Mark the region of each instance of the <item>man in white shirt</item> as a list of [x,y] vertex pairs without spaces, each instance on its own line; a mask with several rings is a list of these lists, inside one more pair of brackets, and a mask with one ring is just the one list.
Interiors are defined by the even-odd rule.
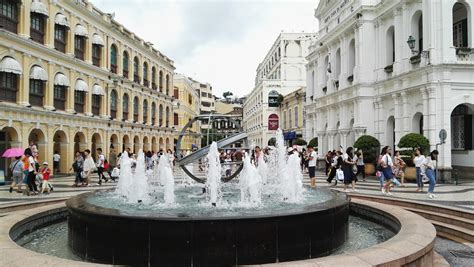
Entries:
[[103,155],[102,150],[103,149],[99,148],[97,150],[98,153],[97,164],[96,163],[99,178],[98,185],[101,185],[102,183],[102,179],[104,179],[106,183],[108,180],[103,173],[104,171],[105,156]]
[[61,157],[58,152],[59,151],[55,151],[53,155],[53,168],[55,173],[59,173],[59,166]]
[[308,154],[307,158],[308,162],[308,169],[311,185],[311,187],[315,187],[316,185],[316,181],[315,174],[317,158],[317,154],[312,146],[308,146]]

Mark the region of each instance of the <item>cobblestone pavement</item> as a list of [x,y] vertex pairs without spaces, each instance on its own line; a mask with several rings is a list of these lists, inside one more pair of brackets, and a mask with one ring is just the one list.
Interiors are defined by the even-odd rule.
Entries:
[[[393,196],[385,196],[387,197],[408,199],[449,206],[453,206],[468,210],[474,210],[474,181],[464,181],[460,185],[448,184],[436,184],[435,193],[438,197],[435,199],[429,199],[426,194],[427,184],[424,189],[424,193],[416,193],[416,184],[412,181],[405,183],[405,187],[396,187],[393,191]],[[54,191],[47,195],[27,196],[17,192],[9,193],[9,185],[0,186],[0,208],[6,206],[18,203],[25,203],[42,200],[49,199],[69,197],[82,193],[100,189],[109,189],[114,187],[117,183],[112,182],[104,183],[100,186],[96,185],[98,179],[97,175],[93,175],[91,185],[87,187],[72,187],[74,176],[64,176],[56,178],[52,177],[51,181],[54,186]],[[356,187],[358,193],[372,195],[383,196],[379,188],[379,183],[375,177],[370,177],[365,181],[361,181],[357,182]],[[339,181],[336,187],[333,182],[331,185],[326,182],[324,175],[321,172],[317,174],[317,186],[331,188],[335,190],[343,191],[343,186]],[[181,182],[183,175],[182,171],[176,170],[175,174],[177,182]],[[304,180],[305,184],[309,184],[307,173]],[[204,172],[198,175],[204,176]]]

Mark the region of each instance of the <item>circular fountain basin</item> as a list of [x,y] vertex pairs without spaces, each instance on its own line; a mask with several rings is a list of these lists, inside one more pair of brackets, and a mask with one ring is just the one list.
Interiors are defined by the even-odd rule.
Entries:
[[[308,190],[306,194],[325,194],[324,202],[313,203],[311,196],[303,203],[280,206],[276,209],[245,209],[247,212],[227,212],[225,208],[216,208],[208,207],[209,212],[199,212],[195,213],[183,211],[181,206],[174,208],[164,208],[144,210],[140,204],[130,204],[128,209],[120,208],[120,204],[112,205],[108,203],[101,205],[101,197],[108,192],[99,192],[86,193],[70,199],[66,203],[69,212],[68,223],[68,242],[71,249],[79,256],[89,261],[104,263],[132,265],[215,265],[219,266],[281,262],[320,257],[331,253],[344,244],[348,233],[349,199],[346,195],[324,189]],[[135,206],[135,211],[129,208]]]

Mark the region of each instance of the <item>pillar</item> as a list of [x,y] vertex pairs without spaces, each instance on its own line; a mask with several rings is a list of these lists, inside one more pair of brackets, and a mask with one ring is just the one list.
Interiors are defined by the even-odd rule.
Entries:
[[66,76],[67,74],[70,84],[69,88],[67,88],[67,92],[66,111],[69,113],[74,113],[75,111],[74,106],[75,98],[74,100],[75,92],[75,80],[73,79],[74,75],[73,76],[74,71],[71,69],[70,71],[69,69],[69,74],[68,76],[66,71],[65,74]]
[[[30,106],[29,99],[29,87],[30,89],[29,80],[29,69],[24,68],[22,73],[19,77],[20,81],[19,82],[19,99],[18,103],[23,106]],[[30,64],[31,59],[31,55],[24,53],[23,54],[20,61],[22,61],[22,66],[29,66]]]
[[428,95],[428,138],[430,141],[430,145],[431,149],[434,149],[435,145],[438,141],[436,137],[436,117],[435,108],[436,93],[435,89],[437,89],[433,86],[430,86],[427,91]]
[[44,108],[50,110],[55,110],[54,103],[54,70],[55,64],[52,62],[48,62],[46,72],[47,70],[48,75],[48,79],[45,83],[45,94],[44,98],[45,98]]

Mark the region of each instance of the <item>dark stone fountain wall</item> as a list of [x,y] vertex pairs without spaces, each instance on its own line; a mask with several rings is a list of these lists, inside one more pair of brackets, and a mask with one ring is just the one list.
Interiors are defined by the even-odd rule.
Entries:
[[313,258],[327,255],[345,243],[348,231],[349,199],[343,194],[334,194],[332,200],[279,214],[265,213],[260,216],[191,218],[180,216],[163,218],[156,214],[148,216],[139,216],[121,215],[118,211],[94,206],[86,203],[86,199],[91,193],[87,193],[66,201],[68,209],[69,245],[76,254],[89,261],[102,263],[139,266],[144,265],[159,266],[226,266],[280,262]]

